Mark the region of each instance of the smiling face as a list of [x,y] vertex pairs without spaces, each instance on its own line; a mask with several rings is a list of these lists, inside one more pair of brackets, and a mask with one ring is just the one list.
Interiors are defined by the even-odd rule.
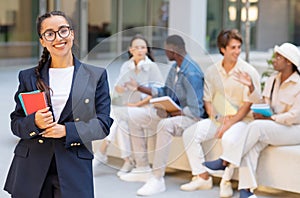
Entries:
[[[44,19],[44,20],[41,25],[40,34],[41,35],[40,42],[42,46],[47,48],[50,53],[52,58],[64,57],[70,55],[72,55],[72,49],[74,37],[74,32],[70,28],[70,33],[67,37],[63,38],[59,35],[58,31],[63,27],[70,27],[70,26],[67,21],[63,16],[59,16],[55,15]],[[48,41],[46,38],[44,33],[48,34],[50,32],[48,31],[53,31],[55,35],[55,39],[52,41]],[[61,32],[61,36],[65,33]]]
[[239,56],[241,52],[241,45],[242,45],[240,41],[235,39],[231,39],[228,43],[228,44],[225,48],[221,48],[221,52],[223,53],[224,57],[224,59],[228,61],[229,62],[235,62],[237,61]]

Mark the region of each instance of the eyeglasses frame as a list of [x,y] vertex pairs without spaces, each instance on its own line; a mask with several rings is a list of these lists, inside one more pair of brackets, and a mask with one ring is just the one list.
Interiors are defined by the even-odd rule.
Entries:
[[[39,36],[41,37],[39,38],[44,38],[46,41],[51,42],[55,40],[56,38],[57,33],[59,36],[59,37],[63,38],[67,38],[70,34],[73,29],[69,26],[63,25],[62,27],[61,25],[57,31],[51,30],[47,30]],[[68,28],[69,32],[69,34],[67,36],[63,37],[60,35],[60,30],[63,28]],[[54,33],[54,39],[48,40],[45,36],[45,34],[49,31],[50,31]]]

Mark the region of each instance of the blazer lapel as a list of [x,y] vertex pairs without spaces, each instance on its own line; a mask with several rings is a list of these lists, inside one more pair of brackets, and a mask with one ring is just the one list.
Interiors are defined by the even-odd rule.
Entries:
[[66,119],[71,115],[73,111],[79,103],[80,102],[87,85],[88,85],[89,77],[88,73],[87,73],[82,65],[81,61],[80,63],[75,57],[74,60],[74,71],[71,89],[69,97],[65,106],[61,114],[60,118],[58,122],[60,122]]

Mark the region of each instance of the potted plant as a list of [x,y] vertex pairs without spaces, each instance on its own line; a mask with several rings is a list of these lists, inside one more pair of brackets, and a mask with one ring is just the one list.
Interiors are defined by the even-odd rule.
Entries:
[[262,73],[261,80],[261,88],[263,91],[265,83],[268,77],[273,73],[274,73],[273,64],[274,52],[271,57],[271,58],[266,60],[268,65],[267,69]]

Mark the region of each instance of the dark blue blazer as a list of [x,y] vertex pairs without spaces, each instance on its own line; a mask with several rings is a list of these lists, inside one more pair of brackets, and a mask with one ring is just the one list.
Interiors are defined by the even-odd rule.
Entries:
[[[36,83],[36,76],[33,68],[21,71],[19,74],[19,86],[15,96],[16,108],[11,114],[11,129],[14,135],[18,136],[20,139],[14,151],[14,157],[7,178],[4,189],[10,193],[14,198],[38,198],[50,164],[53,157],[55,157],[62,196],[64,198],[90,198],[94,197],[92,166],[92,161],[93,157],[91,141],[95,140],[102,139],[109,134],[109,129],[113,121],[110,117],[110,109],[111,103],[107,78],[107,74],[105,69],[83,64],[74,57],[74,63],[75,67],[70,95],[58,121],[59,124],[65,125],[66,129],[66,137],[57,139],[51,138],[45,138],[40,135],[42,131],[35,124],[34,120],[35,114],[25,115],[18,97],[18,93],[37,90]],[[40,72],[42,78],[49,86],[49,74],[48,72],[51,59]]]

